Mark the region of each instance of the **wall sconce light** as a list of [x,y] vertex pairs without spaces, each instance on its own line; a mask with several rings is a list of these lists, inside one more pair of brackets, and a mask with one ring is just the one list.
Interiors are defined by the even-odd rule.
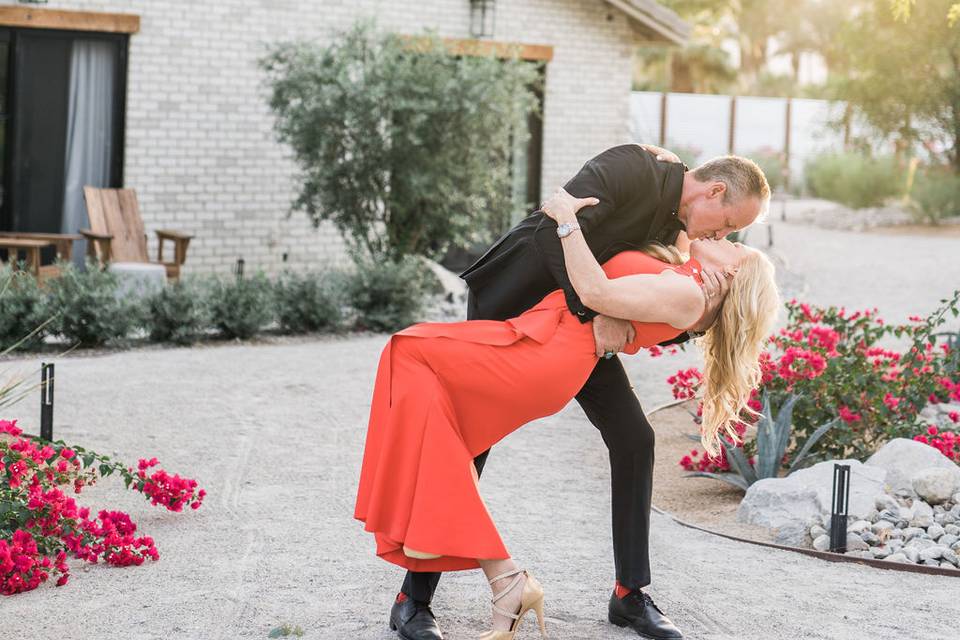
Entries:
[[488,38],[494,36],[495,22],[495,0],[470,0],[471,20],[470,31],[473,38]]

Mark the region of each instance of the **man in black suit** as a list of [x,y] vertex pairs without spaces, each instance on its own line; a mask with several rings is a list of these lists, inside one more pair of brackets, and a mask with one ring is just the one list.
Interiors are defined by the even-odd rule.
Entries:
[[[646,145],[629,144],[612,147],[592,159],[544,207],[574,206],[575,198],[597,197],[599,203],[578,212],[579,227],[560,226],[540,209],[517,224],[461,275],[469,286],[467,319],[505,319],[519,315],[551,291],[562,287],[569,309],[583,322],[592,320],[599,362],[576,399],[609,448],[612,488],[612,523],[616,580],[609,604],[608,619],[619,626],[630,626],[642,636],[659,640],[683,638],[681,633],[641,588],[650,584],[648,541],[654,455],[654,434],[616,354],[634,337],[629,321],[599,315],[582,304],[567,277],[560,237],[580,231],[600,264],[621,251],[642,246],[651,240],[673,245],[680,239],[721,238],[752,223],[768,204],[770,192],[764,175],[752,161],[734,156],[716,158],[691,171],[677,161],[664,161],[667,151]],[[404,640],[436,640],[443,638],[429,605],[441,574],[408,572],[391,612],[391,625]],[[708,309],[696,330],[706,330],[714,320],[728,284],[723,274],[706,274]],[[489,450],[474,460],[478,475],[482,472]]]

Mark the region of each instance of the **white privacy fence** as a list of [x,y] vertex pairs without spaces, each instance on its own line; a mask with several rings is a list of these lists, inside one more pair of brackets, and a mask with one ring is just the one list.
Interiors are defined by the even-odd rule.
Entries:
[[786,153],[789,166],[790,184],[796,188],[802,185],[804,164],[811,158],[826,152],[839,152],[844,149],[845,137],[867,134],[866,126],[853,123],[849,132],[829,125],[842,118],[844,104],[812,99],[754,97],[679,93],[633,92],[631,96],[631,133],[635,141],[659,144],[673,150],[680,149],[697,163],[719,155],[731,153],[747,156],[768,155]]

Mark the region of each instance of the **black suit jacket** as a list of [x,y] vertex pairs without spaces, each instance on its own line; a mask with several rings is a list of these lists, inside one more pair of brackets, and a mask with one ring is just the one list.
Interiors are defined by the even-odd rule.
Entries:
[[[594,256],[601,264],[620,251],[638,248],[652,240],[672,245],[683,226],[677,217],[685,167],[681,164],[655,160],[655,156],[636,144],[626,144],[609,149],[591,159],[564,187],[574,197],[598,197],[600,204],[579,210],[578,220],[585,238]],[[582,304],[568,278],[556,222],[540,211],[535,211],[500,238],[473,264],[460,274],[473,294],[476,318],[502,320],[519,315],[536,304],[551,291],[562,287],[569,308],[584,323],[598,314]]]

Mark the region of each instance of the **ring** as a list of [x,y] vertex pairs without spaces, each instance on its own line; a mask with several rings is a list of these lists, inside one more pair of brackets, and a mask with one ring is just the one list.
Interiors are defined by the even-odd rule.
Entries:
[[613,357],[615,354],[615,352],[611,351],[606,351],[603,356],[605,359],[609,359]]

